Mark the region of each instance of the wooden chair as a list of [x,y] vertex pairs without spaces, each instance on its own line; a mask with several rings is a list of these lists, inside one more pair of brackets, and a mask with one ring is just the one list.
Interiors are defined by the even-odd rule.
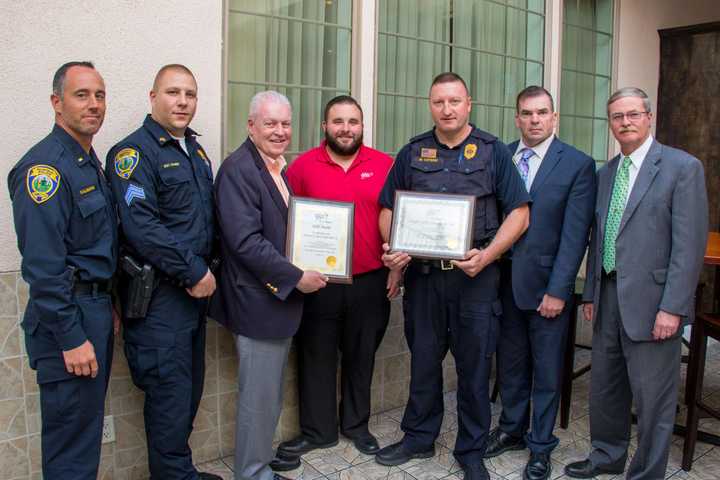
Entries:
[[711,435],[698,431],[698,427],[700,418],[713,417],[720,420],[720,412],[706,404],[702,400],[702,388],[706,357],[708,337],[720,340],[720,315],[716,314],[696,313],[695,321],[692,327],[686,389],[686,402],[688,409],[682,463],[683,470],[689,471],[692,466],[695,447],[698,439],[712,442]]

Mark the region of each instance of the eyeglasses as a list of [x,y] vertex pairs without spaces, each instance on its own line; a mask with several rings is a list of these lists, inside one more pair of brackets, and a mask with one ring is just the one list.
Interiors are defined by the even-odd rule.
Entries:
[[647,111],[632,111],[625,113],[615,113],[609,116],[612,122],[618,123],[622,122],[625,117],[631,122],[635,122],[641,119],[643,115],[647,114]]

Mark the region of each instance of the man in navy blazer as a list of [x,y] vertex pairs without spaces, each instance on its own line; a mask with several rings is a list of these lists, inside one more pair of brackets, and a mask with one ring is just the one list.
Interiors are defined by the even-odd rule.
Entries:
[[211,316],[230,330],[234,336],[239,359],[235,459],[235,478],[246,480],[275,480],[281,478],[268,467],[273,457],[272,441],[282,406],[283,374],[292,337],[297,331],[302,313],[303,293],[310,293],[326,286],[327,277],[315,271],[303,271],[291,264],[284,254],[290,190],[283,172],[285,161],[283,155],[291,140],[291,105],[286,97],[274,91],[265,91],[255,95],[251,101],[248,122],[248,139],[222,163],[217,175],[215,185],[216,212],[219,226],[222,261],[217,290],[211,306]]
[[551,95],[542,87],[530,86],[520,92],[517,98],[515,123],[521,133],[521,140],[508,146],[514,154],[513,159],[529,191],[532,202],[529,228],[516,244],[503,263],[501,279],[501,294],[503,309],[500,338],[497,349],[498,373],[503,408],[499,425],[489,436],[486,458],[528,446],[531,454],[524,471],[524,478],[532,480],[547,479],[551,472],[550,453],[559,443],[553,432],[559,401],[564,348],[569,322],[574,320],[573,312],[565,308],[574,290],[576,275],[587,245],[596,194],[595,164],[590,157],[556,138],[553,134],[557,119]]

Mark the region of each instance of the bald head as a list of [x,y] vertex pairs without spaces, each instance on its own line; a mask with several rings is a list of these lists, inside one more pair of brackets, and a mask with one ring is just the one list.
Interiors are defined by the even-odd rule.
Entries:
[[189,68],[181,64],[169,64],[162,67],[157,73],[154,80],[152,90],[157,91],[161,82],[162,82],[164,76],[169,73],[181,72],[189,75],[195,80],[194,74],[192,72]]

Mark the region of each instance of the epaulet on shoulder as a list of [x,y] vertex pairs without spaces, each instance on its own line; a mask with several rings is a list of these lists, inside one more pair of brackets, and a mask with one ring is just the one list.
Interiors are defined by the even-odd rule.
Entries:
[[424,132],[416,136],[411,138],[408,143],[415,143],[432,136],[432,129],[428,131]]
[[59,166],[64,148],[62,144],[58,141],[50,141],[46,138],[33,146],[23,157],[20,163],[29,166],[36,164],[45,164],[55,166]]
[[[147,150],[150,145],[157,144],[157,142],[152,135],[141,127],[133,131],[113,145],[112,150],[116,153],[121,150],[126,148],[130,148],[141,151]],[[141,149],[140,144],[145,147]],[[152,138],[152,142],[148,141]]]

